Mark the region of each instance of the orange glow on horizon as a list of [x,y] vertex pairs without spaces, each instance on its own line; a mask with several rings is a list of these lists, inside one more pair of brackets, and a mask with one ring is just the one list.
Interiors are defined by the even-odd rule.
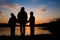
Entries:
[[[46,20],[48,19],[44,20],[41,19],[41,20],[36,19],[35,21],[35,25],[36,24],[48,23],[49,21],[48,20],[50,19]],[[1,20],[0,23],[8,23],[9,19],[3,19],[5,20]],[[26,24],[29,25],[29,23]]]

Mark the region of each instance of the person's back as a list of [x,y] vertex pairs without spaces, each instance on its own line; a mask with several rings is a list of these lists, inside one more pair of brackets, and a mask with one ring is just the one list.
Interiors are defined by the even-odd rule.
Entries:
[[30,24],[30,25],[34,25],[35,23],[35,17],[33,16],[33,12],[31,12],[30,15],[30,20],[29,18]]
[[11,12],[11,16],[9,20],[9,26],[16,25],[16,18]]
[[30,25],[33,25],[35,22],[35,18],[36,17],[32,16],[30,18]]
[[17,17],[18,15],[18,21],[21,23],[26,23],[27,21],[27,14],[22,7],[21,10],[18,14]]
[[27,14],[24,10],[22,13],[21,11],[21,21],[22,23],[26,23],[27,21]]
[[30,26],[31,36],[35,35],[34,34],[34,30],[35,18],[33,15],[33,12],[30,12],[30,16],[29,20],[30,22]]
[[8,23],[10,28],[11,28],[11,35],[14,36],[15,34],[15,30],[16,22],[16,18],[12,12],[11,15],[11,16]]
[[17,18],[18,16],[18,21],[20,24],[20,29],[21,35],[25,35],[25,26],[27,22],[27,14],[24,9],[26,8],[22,7],[20,12],[18,13]]

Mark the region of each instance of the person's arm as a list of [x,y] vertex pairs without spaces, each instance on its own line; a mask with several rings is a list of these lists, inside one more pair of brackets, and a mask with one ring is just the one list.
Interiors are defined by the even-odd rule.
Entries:
[[25,19],[27,22],[28,17],[27,12],[25,12]]
[[17,16],[17,18],[20,18],[21,14],[20,16],[20,11]]
[[26,17],[28,20],[28,16],[26,12]]
[[19,14],[18,12],[17,18],[19,18]]
[[8,22],[8,26],[10,27],[11,23],[11,17]]

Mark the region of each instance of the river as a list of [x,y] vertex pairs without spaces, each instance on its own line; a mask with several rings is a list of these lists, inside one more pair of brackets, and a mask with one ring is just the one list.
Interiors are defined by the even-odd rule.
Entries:
[[[44,28],[46,27],[34,27],[34,35],[41,34],[50,34],[52,33],[48,31],[50,30],[45,30]],[[5,35],[7,36],[10,35],[10,28],[8,27],[4,27],[6,28],[0,28],[0,36]],[[15,27],[15,35],[20,35],[20,27]],[[30,35],[30,27],[25,27],[25,35]]]

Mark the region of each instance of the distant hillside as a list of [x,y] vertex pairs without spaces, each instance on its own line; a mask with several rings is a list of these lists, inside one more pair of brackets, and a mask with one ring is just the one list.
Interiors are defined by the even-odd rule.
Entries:
[[[60,18],[57,18],[56,21],[52,21],[48,23],[39,24],[35,24],[35,26],[40,27],[44,27],[55,26],[59,26],[60,22]],[[7,23],[0,23],[0,27],[9,27]],[[19,26],[21,25],[17,25],[15,26]],[[30,25],[25,25],[28,26]]]
[[6,23],[0,23],[0,27],[8,27],[8,24]]

